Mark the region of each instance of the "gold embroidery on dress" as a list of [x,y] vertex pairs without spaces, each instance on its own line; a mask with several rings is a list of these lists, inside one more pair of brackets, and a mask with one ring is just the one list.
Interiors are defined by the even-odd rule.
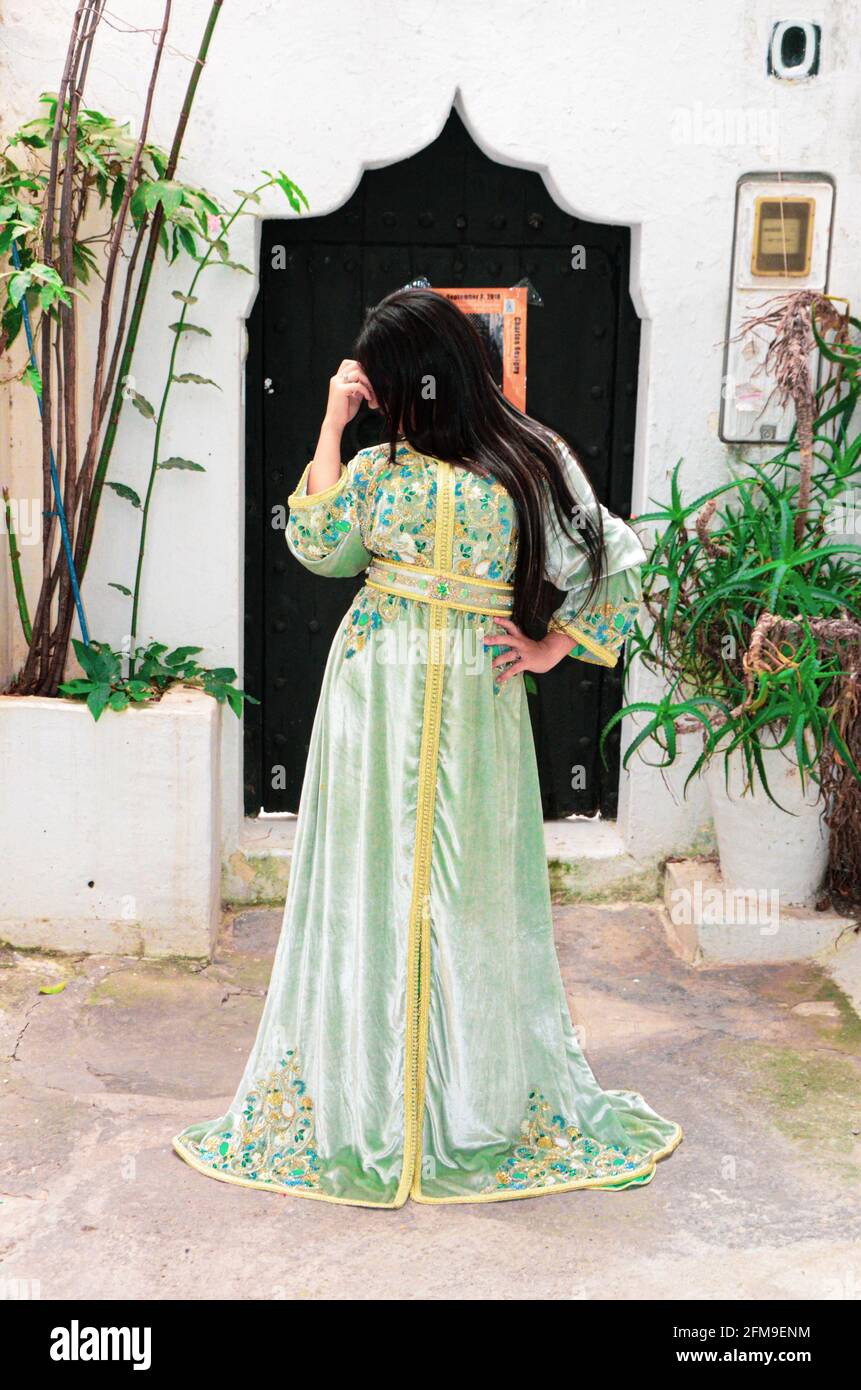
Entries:
[[516,562],[516,513],[513,500],[498,480],[479,477],[463,467],[456,468],[452,569],[458,574],[496,581],[509,581],[513,575]]
[[270,1072],[247,1092],[238,1121],[222,1131],[205,1136],[198,1144],[188,1143],[190,1149],[214,1169],[235,1176],[288,1187],[315,1188],[320,1182],[320,1162],[315,1140],[313,1105],[300,1074],[298,1053],[291,1048]]
[[383,593],[365,586],[359,593],[348,613],[344,629],[345,644],[344,657],[351,658],[364,648],[369,636],[380,629],[383,623],[391,623],[409,609],[409,599]]
[[562,632],[576,642],[569,655],[585,661],[591,661],[599,664],[614,665],[621,649],[638,615],[639,605],[638,601],[629,600],[618,604],[608,601],[581,612],[569,622],[553,617],[549,621],[548,630]]
[[622,1145],[604,1145],[586,1136],[560,1114],[554,1113],[542,1093],[535,1089],[529,1092],[526,1116],[521,1127],[521,1139],[497,1169],[493,1187],[510,1189],[544,1188],[561,1184],[605,1178],[609,1182],[624,1180],[626,1174],[643,1166],[649,1159]]

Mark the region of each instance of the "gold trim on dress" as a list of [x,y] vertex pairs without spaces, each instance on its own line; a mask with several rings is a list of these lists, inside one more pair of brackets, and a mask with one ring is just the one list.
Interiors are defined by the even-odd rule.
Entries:
[[[430,1205],[443,1204],[459,1204],[518,1200],[587,1189],[605,1192],[623,1192],[634,1186],[645,1186],[654,1176],[658,1162],[670,1155],[684,1139],[682,1127],[676,1124],[676,1133],[666,1146],[651,1155],[641,1169],[628,1173],[625,1182],[611,1185],[603,1178],[576,1180],[563,1184],[513,1190],[493,1190],[481,1193],[440,1197],[433,1197],[422,1194],[420,1188],[413,1190],[410,1195],[417,1203]],[[645,1180],[636,1182],[641,1177]]]
[[438,598],[420,596],[406,589],[401,589],[386,585],[381,585],[371,581],[367,581],[365,586],[395,596],[424,603],[432,608],[438,608],[475,613],[491,616],[510,617],[513,609],[492,609],[485,605],[460,603]]
[[307,479],[314,460],[312,459],[305,467],[295,490],[287,499],[288,509],[293,510],[313,507],[334,497],[342,491],[348,475],[348,469],[343,469],[336,483],[328,488],[309,495],[302,489],[307,487]]
[[[682,1128],[677,1125],[677,1132],[672,1141],[652,1156],[639,1173],[629,1174],[629,1180],[623,1185],[610,1186],[603,1180],[590,1179],[540,1188],[490,1192],[440,1197],[433,1197],[422,1194],[420,1184],[415,1184],[408,1195],[419,1204],[460,1204],[528,1199],[590,1188],[596,1191],[612,1193],[625,1191],[632,1186],[645,1186],[653,1178],[658,1162],[672,1153],[684,1137]],[[184,1147],[178,1135],[171,1143],[179,1157],[195,1170],[217,1181],[254,1188],[258,1191],[291,1196],[308,1200],[384,1210],[393,1210],[402,1206],[404,1201],[380,1202],[368,1199],[340,1197],[315,1190],[287,1187],[272,1183],[263,1186],[254,1180],[235,1176],[215,1170],[203,1163]],[[645,1180],[638,1184],[633,1181],[640,1174]]]
[[367,573],[366,586],[388,594],[429,605],[494,616],[509,617],[513,610],[513,584],[489,580],[475,580],[470,576],[457,575],[448,568],[414,566],[374,556]]
[[384,557],[374,557],[380,563],[397,570],[409,571],[421,575],[431,575],[448,579],[459,582],[467,582],[472,585],[488,586],[502,591],[513,592],[514,584],[507,581],[494,580],[472,575],[465,575],[435,566],[422,565]]
[[611,649],[597,642],[581,629],[572,624],[564,624],[553,618],[548,624],[548,630],[560,632],[571,638],[573,643],[579,643],[596,658],[596,662],[604,666],[612,668],[618,663],[619,651]]
[[[425,1078],[430,988],[430,879],[445,662],[446,605],[431,605],[423,716],[419,758],[413,874],[408,937],[404,1100],[405,1122],[403,1166],[394,1204],[398,1207],[420,1188]],[[434,535],[434,560],[441,571],[448,571],[451,563],[454,504],[454,483],[452,466],[440,460],[438,467],[438,497]]]
[[263,1184],[253,1179],[236,1176],[227,1172],[217,1170],[199,1159],[185,1146],[180,1136],[174,1136],[171,1145],[180,1158],[196,1171],[217,1181],[253,1188],[260,1192],[269,1192],[278,1195],[287,1195],[338,1204],[386,1209],[393,1209],[394,1203],[378,1202],[368,1199],[340,1197],[322,1192],[316,1189],[298,1188],[273,1182]]

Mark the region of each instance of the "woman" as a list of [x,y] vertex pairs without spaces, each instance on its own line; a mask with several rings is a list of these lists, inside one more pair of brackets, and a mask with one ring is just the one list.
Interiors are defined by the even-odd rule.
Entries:
[[[282,932],[259,1032],[235,1099],[226,1116],[189,1127],[173,1141],[181,1156],[210,1177],[323,1200],[384,1207],[420,1202],[494,1201],[586,1187],[617,1188],[645,1184],[682,1135],[632,1091],[601,1091],[575,1039],[555,953],[540,797],[523,674],[548,670],[567,656],[612,666],[637,611],[642,547],[631,529],[600,506],[564,442],[510,406],[493,382],[479,335],[459,309],[431,291],[405,288],[370,310],[351,358],[333,378],[317,449],[290,501],[287,543],[299,562],[320,576],[368,576],[332,643],[309,751]],[[383,414],[387,443],[362,450],[341,470],[341,434],[364,400]],[[544,635],[534,638],[550,583],[563,593]]]

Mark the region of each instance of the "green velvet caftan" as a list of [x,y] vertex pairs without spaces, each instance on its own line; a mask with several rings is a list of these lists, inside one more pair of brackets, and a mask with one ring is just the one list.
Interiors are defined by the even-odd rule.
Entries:
[[[192,1124],[173,1141],[180,1155],[207,1176],[282,1193],[345,1203],[397,1208],[409,1198],[428,1203],[495,1201],[591,1187],[615,1189],[644,1184],[682,1136],[678,1125],[662,1118],[633,1090],[601,1090],[576,1041],[555,953],[539,785],[523,676],[500,682],[481,639],[510,608],[518,536],[513,501],[498,483],[400,445],[392,463],[387,446],[361,450],[331,489],[308,496],[305,474],[290,502],[287,542],[296,559],[319,576],[368,575],[343,620],[328,659],[308,756],[282,932],[256,1040],[230,1109],[216,1120]],[[571,636],[573,657],[613,666],[638,607],[642,547],[629,526],[605,512],[606,576],[585,611],[580,611],[589,580],[581,548],[560,529],[547,506],[547,578],[566,595],[550,624]],[[584,508],[594,507],[577,463],[559,442],[571,486]]]

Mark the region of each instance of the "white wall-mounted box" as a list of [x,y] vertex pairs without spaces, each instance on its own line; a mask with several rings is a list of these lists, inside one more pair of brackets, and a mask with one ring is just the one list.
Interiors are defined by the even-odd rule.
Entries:
[[720,419],[720,438],[728,443],[767,444],[787,442],[795,419],[792,403],[780,404],[772,377],[766,370],[766,357],[773,335],[765,325],[742,335],[745,322],[763,312],[780,295],[800,289],[827,290],[835,187],[829,176],[818,174],[775,175],[762,173],[745,175],[738,184]]

